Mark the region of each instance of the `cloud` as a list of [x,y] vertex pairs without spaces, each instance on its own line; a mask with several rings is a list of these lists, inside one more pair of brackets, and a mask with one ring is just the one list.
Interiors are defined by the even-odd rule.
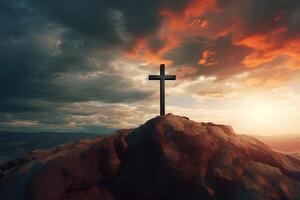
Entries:
[[[299,37],[300,29],[299,16],[300,4],[298,0],[247,0],[243,1],[231,0],[135,0],[129,1],[113,0],[109,1],[101,0],[69,0],[65,1],[53,0],[20,0],[2,0],[0,4],[0,24],[2,28],[0,32],[0,121],[10,127],[25,125],[28,129],[33,128],[57,130],[61,127],[72,129],[93,130],[97,127],[127,126],[145,116],[155,115],[157,108],[152,105],[159,93],[145,82],[147,74],[156,72],[160,63],[166,63],[171,73],[176,73],[180,79],[174,86],[181,88],[181,92],[224,98],[247,87],[264,89],[278,87],[296,78],[300,64]],[[205,79],[214,78],[204,84],[199,77]],[[186,88],[180,86],[185,80],[189,83]],[[228,82],[241,87],[235,88]],[[124,120],[131,121],[125,125]],[[144,107],[138,106],[143,103]]]
[[[152,92],[136,87],[134,81],[120,73],[111,63],[121,54],[120,47],[126,43],[121,32],[126,19],[134,16],[124,17],[119,11],[102,1],[90,1],[86,3],[79,1],[67,1],[62,5],[60,1],[0,1],[0,21],[2,28],[0,42],[0,88],[1,98],[0,110],[3,122],[7,121],[9,125],[15,124],[19,125],[28,120],[63,127],[66,121],[73,119],[59,112],[52,122],[45,120],[56,113],[59,109],[75,102],[95,101],[112,103],[133,102],[142,100],[150,96]],[[152,26],[146,32],[136,30],[129,34],[133,37],[142,35],[152,31]],[[134,23],[129,26],[134,29]],[[124,8],[124,12],[130,13]],[[149,21],[153,20],[149,15]]]
[[[232,76],[243,71],[248,71],[250,67],[259,67],[271,63],[283,56],[289,57],[285,65],[291,68],[299,68],[299,33],[299,13],[300,5],[298,1],[292,0],[249,0],[243,1],[225,0],[211,0],[201,1],[191,0],[183,9],[183,11],[176,11],[165,8],[162,12],[164,19],[161,30],[157,35],[164,40],[165,51],[160,48],[155,52],[148,45],[143,45],[135,54],[151,51],[144,56],[147,62],[163,61],[178,68],[185,67],[195,67],[205,74],[214,74],[222,78]],[[214,56],[210,55],[211,63],[207,60],[203,59],[205,52],[214,52]],[[215,71],[213,67],[208,70],[200,65],[204,65],[217,66]],[[193,76],[198,76],[198,71]],[[150,37],[145,40],[151,41]],[[142,42],[147,44],[147,41]]]
[[282,0],[276,0],[248,1],[249,0],[241,2],[235,1],[221,8],[223,17],[227,17],[231,23],[231,25],[228,31],[233,34],[233,43],[237,45],[242,45],[254,50],[250,55],[245,57],[244,64],[249,67],[258,67],[262,64],[270,63],[270,62],[283,55],[289,56],[289,58],[292,62],[286,63],[292,67],[296,67],[299,63],[299,52],[296,47],[299,43],[299,18],[297,20],[294,16],[299,16],[300,5],[298,1],[290,0],[286,1]]
[[166,59],[172,60],[172,64],[180,69],[182,67],[190,66],[198,70],[189,76],[197,77],[202,75],[213,76],[220,78],[228,77],[240,73],[245,70],[245,66],[243,63],[244,58],[251,52],[251,49],[243,46],[237,45],[232,44],[232,36],[220,37],[214,39],[210,39],[206,37],[202,36],[203,37],[193,37],[186,41],[179,47],[173,49],[165,54],[164,57]]

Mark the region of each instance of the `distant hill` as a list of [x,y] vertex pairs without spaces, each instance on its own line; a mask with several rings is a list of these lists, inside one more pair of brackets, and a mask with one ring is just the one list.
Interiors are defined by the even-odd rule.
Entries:
[[187,118],[169,114],[162,117],[157,117],[148,121],[136,129],[119,130],[112,136],[86,139],[47,150],[37,150],[20,158],[0,165],[0,195],[2,199],[9,200],[96,200],[126,200],[130,199],[143,200],[183,200],[192,200],[196,199],[211,200],[300,200],[300,160],[293,156],[274,151],[254,137],[243,135],[237,135],[230,126],[195,122]]
[[273,149],[277,151],[280,151],[290,153],[300,152],[300,136],[254,136],[257,138],[262,141]]
[[4,160],[16,158],[32,150],[37,149],[42,149],[55,147],[55,146],[66,143],[71,141],[98,136],[98,134],[86,133],[53,133],[49,132],[35,133],[26,133],[10,132],[6,132],[0,131],[0,162]]

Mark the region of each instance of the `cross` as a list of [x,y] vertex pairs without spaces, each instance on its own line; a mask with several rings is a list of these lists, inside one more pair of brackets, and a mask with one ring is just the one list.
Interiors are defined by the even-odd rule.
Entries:
[[176,80],[176,75],[165,75],[165,64],[161,64],[160,67],[160,75],[149,75],[149,80],[160,80],[160,114],[161,116],[165,115],[165,80]]

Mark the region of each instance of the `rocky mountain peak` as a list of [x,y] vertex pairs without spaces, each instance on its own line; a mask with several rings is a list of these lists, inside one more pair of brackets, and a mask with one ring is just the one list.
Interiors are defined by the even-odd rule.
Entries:
[[109,199],[258,199],[300,199],[300,160],[292,156],[272,151],[269,147],[253,137],[236,134],[230,126],[196,122],[189,119],[171,114],[151,119],[136,129],[125,129],[117,131],[113,136],[102,138],[93,138],[47,150],[34,152],[23,157],[23,161],[5,168],[0,183],[0,195],[6,199],[58,200]]

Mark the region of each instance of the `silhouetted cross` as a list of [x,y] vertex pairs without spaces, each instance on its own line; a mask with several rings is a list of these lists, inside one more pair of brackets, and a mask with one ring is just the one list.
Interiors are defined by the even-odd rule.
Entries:
[[165,75],[165,64],[161,64],[160,67],[160,75],[149,75],[149,80],[160,80],[160,114],[161,116],[165,115],[165,82],[163,81],[168,80],[176,80],[176,75]]

